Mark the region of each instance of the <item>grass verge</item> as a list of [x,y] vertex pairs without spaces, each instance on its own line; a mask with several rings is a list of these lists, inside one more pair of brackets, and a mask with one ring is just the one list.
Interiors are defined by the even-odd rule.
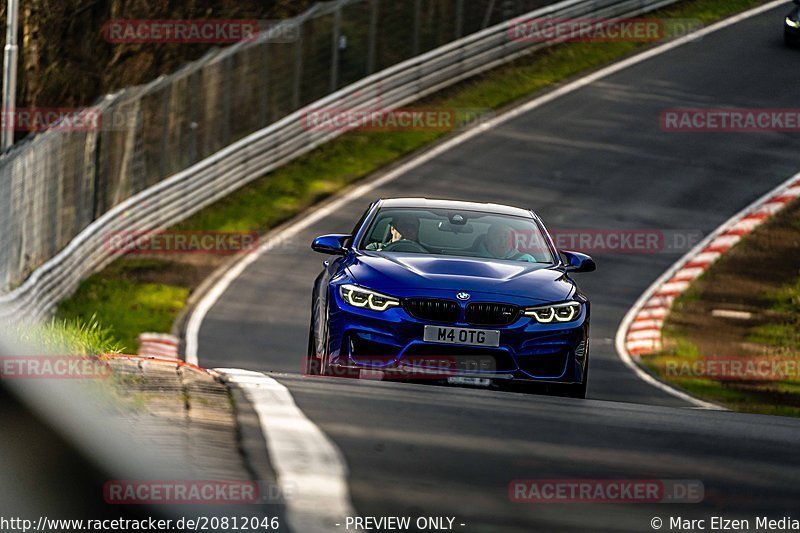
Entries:
[[776,415],[800,416],[800,276],[800,256],[796,253],[800,244],[800,202],[796,202],[741,241],[690,287],[689,291],[677,299],[663,329],[664,349],[661,353],[642,358],[645,366],[662,379],[694,395],[739,411]]
[[[358,132],[348,133],[299,159],[255,181],[177,225],[176,230],[264,232],[291,218],[320,200],[410,154],[428,146],[448,133],[437,131]],[[137,259],[122,258],[105,271],[86,280],[73,297],[62,303],[57,312],[59,317],[84,318],[97,314],[111,327],[129,352],[137,349],[136,337],[141,331],[168,332],[190,293],[197,285],[193,279],[178,279],[173,275],[186,262],[180,259],[163,257],[150,260],[146,267]],[[566,43],[536,52],[509,64],[440,92],[418,103],[419,107],[496,110],[503,108],[584,72],[598,68],[645,48],[647,44],[631,42],[609,42],[605,43]],[[698,20],[707,25],[765,2],[761,0],[687,0],[674,6],[651,13],[650,17]],[[208,257],[204,264],[190,263],[199,272],[208,273],[220,263],[219,259]]]
[[110,329],[100,324],[95,315],[91,315],[87,320],[75,319],[60,319],[56,318],[37,326],[16,328],[10,332],[11,337],[24,344],[36,348],[44,354],[67,354],[82,357],[92,357],[118,353],[122,352],[122,346],[112,333]]
[[185,305],[191,289],[191,279],[183,279],[177,271],[179,266],[166,261],[136,258],[117,261],[101,272],[84,281],[75,295],[61,303],[58,309],[58,317],[81,320],[88,315],[102,317],[103,323],[110,324],[114,332],[114,337],[124,350],[130,353],[138,347],[138,335],[142,332],[168,332],[172,322]]

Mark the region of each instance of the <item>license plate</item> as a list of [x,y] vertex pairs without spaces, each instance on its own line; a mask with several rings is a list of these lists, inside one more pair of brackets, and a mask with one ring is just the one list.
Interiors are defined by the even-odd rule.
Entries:
[[491,385],[491,380],[483,378],[461,377],[449,377],[447,381],[451,384],[487,387]]
[[475,329],[446,327],[426,325],[424,328],[424,341],[429,342],[475,346],[499,347],[499,342],[500,332],[496,330],[481,330]]

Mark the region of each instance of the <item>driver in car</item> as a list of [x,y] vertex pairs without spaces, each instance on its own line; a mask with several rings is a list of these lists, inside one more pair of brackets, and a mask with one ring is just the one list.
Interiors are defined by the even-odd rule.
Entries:
[[536,262],[536,260],[531,254],[520,252],[515,241],[512,229],[507,225],[500,223],[495,223],[490,226],[485,237],[478,247],[478,253],[483,256],[489,258],[531,262]]
[[366,246],[366,249],[378,251],[389,248],[390,250],[398,247],[404,242],[414,243],[410,246],[418,245],[420,221],[417,217],[409,215],[399,215],[394,217],[389,227],[390,231],[391,239],[388,243],[375,242]]

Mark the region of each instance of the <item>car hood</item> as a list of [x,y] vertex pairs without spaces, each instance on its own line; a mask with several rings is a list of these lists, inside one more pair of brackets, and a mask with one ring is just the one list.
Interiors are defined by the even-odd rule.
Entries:
[[416,254],[361,252],[353,258],[347,270],[359,285],[379,291],[386,291],[398,296],[405,296],[432,291],[464,291],[472,293],[487,293],[526,298],[544,303],[567,300],[575,290],[574,283],[562,272],[540,264],[499,260],[495,261],[463,257],[431,256]]

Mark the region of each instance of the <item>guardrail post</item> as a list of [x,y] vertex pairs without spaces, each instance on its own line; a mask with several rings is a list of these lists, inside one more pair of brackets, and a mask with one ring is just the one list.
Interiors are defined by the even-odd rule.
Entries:
[[188,153],[190,165],[198,161],[198,142],[199,112],[203,103],[198,101],[200,93],[199,80],[199,71],[196,70],[189,75],[190,97],[190,110],[189,137],[189,142]]
[[[102,214],[100,211],[100,190],[104,167],[102,164],[102,156],[104,132],[102,128],[95,132],[93,151],[92,155],[91,178],[91,205],[89,218],[84,225],[84,219],[81,220],[81,229],[98,218]],[[106,113],[113,110],[113,103],[106,108]],[[124,94],[124,89],[120,94]]]
[[269,43],[262,43],[259,56],[261,60],[260,70],[262,75],[263,89],[263,93],[259,99],[259,123],[262,128],[271,123],[271,112],[270,99],[271,101],[270,86],[271,78],[270,76]]
[[232,93],[231,80],[233,67],[231,55],[227,55],[223,60],[223,85],[224,89],[223,104],[223,115],[222,120],[223,130],[222,134],[223,142],[223,146],[230,144],[231,136],[231,104]]
[[169,87],[165,85],[162,89],[163,93],[162,102],[162,109],[161,118],[162,122],[161,135],[161,142],[159,164],[159,179],[162,179],[166,177],[168,172],[168,167],[167,163],[169,150],[168,149],[169,122],[169,106],[170,94]]
[[339,78],[340,44],[341,34],[342,15],[340,4],[335,11],[333,21],[331,67],[329,92],[333,93],[338,89]]
[[415,56],[420,54],[421,40],[421,21],[422,11],[421,0],[414,0],[414,18],[413,41],[413,55]]
[[376,64],[377,31],[379,11],[379,0],[370,0],[370,19],[369,34],[368,38],[369,42],[368,46],[367,65],[367,74],[371,74],[375,72]]
[[463,33],[464,11],[464,0],[456,0],[455,25],[455,38],[457,39],[461,38]]
[[98,105],[99,117],[99,127],[87,132],[83,148],[82,169],[80,173],[80,178],[76,181],[74,223],[73,227],[78,231],[93,220],[94,208],[94,203],[89,194],[93,194],[92,187],[97,177],[98,149],[102,130],[106,127],[104,123],[107,109],[103,110]]
[[300,108],[303,71],[303,23],[297,27],[297,36],[295,54],[295,63],[294,82],[292,100],[292,111],[296,110]]
[[[51,230],[49,243],[47,243],[48,248],[44,253],[46,257],[52,256],[59,248],[59,237],[63,222],[61,205],[62,201],[62,188],[64,184],[64,174],[59,174],[58,178],[45,185],[49,188],[48,206],[51,214]],[[59,155],[58,159],[62,159],[61,155],[65,149],[65,144],[69,147],[70,143],[69,140],[77,135],[82,135],[71,131],[68,135],[62,136],[57,153]],[[85,143],[87,134],[83,133]]]
[[11,200],[13,195],[11,169],[7,160],[2,164],[0,164],[0,227],[4,228],[4,231],[0,232],[0,290],[4,291],[8,289],[9,284],[12,278],[12,270],[10,267],[10,256],[9,251],[11,247],[10,234],[9,228],[13,222],[13,213]]
[[512,18],[516,15],[517,11],[514,7],[515,0],[504,0],[501,7],[503,20],[507,20]]
[[488,3],[486,14],[485,12],[484,20],[482,25],[482,29],[486,29],[489,25],[491,21],[491,16],[495,6],[496,0],[490,0],[489,5]]

